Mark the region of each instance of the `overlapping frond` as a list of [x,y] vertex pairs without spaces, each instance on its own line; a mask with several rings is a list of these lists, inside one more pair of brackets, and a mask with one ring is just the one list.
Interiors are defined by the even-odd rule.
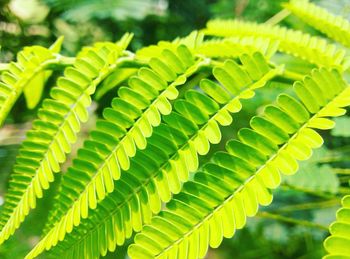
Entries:
[[345,54],[345,50],[341,48],[337,48],[334,44],[329,44],[326,40],[306,34],[300,31],[285,28],[285,27],[254,23],[255,22],[247,22],[236,20],[212,20],[207,23],[207,28],[203,30],[206,35],[210,35],[224,37],[256,36],[261,37],[265,37],[279,41],[279,50],[301,58],[317,65],[329,67],[336,66],[342,69],[348,69],[348,63],[344,60]]
[[200,45],[195,50],[197,54],[203,55],[209,57],[221,57],[228,58],[239,57],[243,53],[253,53],[257,51],[261,52],[265,57],[270,58],[274,55],[278,48],[279,42],[276,40],[260,37],[249,36],[245,37],[234,37],[222,39],[214,39],[205,41]]
[[194,52],[195,49],[202,44],[203,40],[204,34],[197,31],[194,31],[185,37],[181,38],[177,38],[174,40],[170,42],[171,41],[159,41],[156,45],[152,45],[139,49],[136,53],[137,59],[140,60],[145,61],[149,61],[152,57],[156,57],[160,55],[165,49],[176,51],[176,48],[181,45],[185,45],[190,51]]
[[[178,94],[176,86],[183,84],[192,73],[198,68],[199,64],[204,64],[201,59],[195,62],[192,55],[183,44],[178,50],[177,54],[167,50],[161,59],[168,59],[167,54],[172,53],[180,65],[187,60],[181,60],[179,56],[188,58],[187,62],[182,69],[169,83],[164,79],[165,75],[160,76],[159,69],[140,68],[136,76],[130,77],[129,84],[130,88],[123,87],[118,91],[119,97],[112,100],[112,107],[105,109],[104,114],[105,120],[99,121],[96,126],[98,128],[90,134],[93,142],[105,144],[111,144],[110,153],[104,154],[109,156],[110,161],[101,165],[103,171],[109,169],[113,172],[115,165],[114,156],[117,156],[117,172],[114,172],[113,180],[118,180],[120,173],[120,169],[127,170],[129,166],[129,158],[134,156],[137,149],[145,149],[147,142],[146,138],[152,135],[152,128],[159,125],[161,119],[160,115],[170,113],[172,109],[171,105],[169,101],[175,99]],[[64,181],[69,181],[71,176],[69,169],[63,180],[62,184],[64,196],[66,191],[69,192],[69,184],[67,187]],[[59,196],[56,204],[63,205],[62,210],[70,208]],[[115,118],[119,114],[119,119],[113,121],[113,110],[117,111]],[[108,136],[115,138],[114,143],[108,143]],[[61,211],[56,214],[56,221],[62,216],[63,212]],[[152,60],[152,64],[156,60],[161,63],[159,58]],[[116,136],[116,129],[119,129],[120,133]],[[99,132],[106,135],[101,138]],[[113,123],[119,127],[112,127]],[[91,178],[95,172],[91,171]],[[113,130],[113,132],[109,132],[109,128]],[[131,125],[125,125],[126,122]],[[166,66],[170,71],[172,70]]]
[[[168,202],[172,194],[180,191],[182,183],[188,181],[189,173],[198,170],[198,154],[203,155],[207,154],[211,143],[215,144],[220,142],[221,136],[219,125],[228,125],[232,123],[231,113],[237,113],[242,107],[240,98],[246,99],[254,96],[254,89],[264,86],[268,80],[280,72],[279,69],[270,69],[260,52],[252,55],[241,55],[242,67],[232,60],[228,60],[221,66],[213,69],[214,76],[221,85],[207,79],[203,80],[200,85],[203,93],[193,90],[187,91],[184,99],[177,100],[174,105],[175,109],[171,114],[164,116],[164,123],[154,129],[153,135],[148,139],[147,149],[138,152],[130,161],[130,168],[121,174],[121,179],[115,182],[115,190],[96,206],[96,210],[91,211],[89,216],[54,248],[53,253],[56,257],[60,255],[66,258],[81,258],[85,256],[98,259],[99,254],[105,255],[108,250],[113,251],[116,245],[122,245],[125,239],[131,236],[133,230],[140,231],[143,224],[149,223],[152,213],[158,213],[161,208],[161,202]],[[106,238],[101,240],[96,237],[102,233],[107,233]]]
[[329,70],[323,68],[314,71],[301,82],[295,82],[294,90],[300,101],[284,93],[278,97],[275,105],[268,105],[262,116],[253,117],[250,123],[251,129],[246,128],[239,131],[238,136],[239,140],[229,141],[226,146],[227,152],[218,152],[213,156],[212,161],[203,166],[202,170],[196,173],[193,181],[185,183],[181,192],[175,196],[167,205],[167,209],[162,211],[151,220],[151,224],[143,227],[142,232],[136,235],[134,239],[135,244],[129,245],[129,255],[133,258],[195,258],[204,257],[209,246],[214,248],[219,246],[224,237],[232,237],[236,230],[245,226],[246,218],[253,216],[257,213],[259,205],[267,205],[271,203],[272,199],[271,189],[275,188],[280,184],[281,174],[290,175],[295,173],[298,169],[298,160],[307,160],[312,154],[312,149],[319,147],[323,144],[323,139],[314,129],[332,129],[334,122],[325,117],[343,115],[346,111],[343,107],[350,105],[350,89],[342,79],[338,71],[334,69]]
[[232,58],[239,57],[243,53],[252,54],[257,51],[261,52],[265,57],[270,58],[277,51],[279,42],[276,40],[263,37],[250,36],[244,37],[230,37],[223,39],[219,39],[203,40],[204,33],[194,31],[186,37],[175,39],[173,42],[161,41],[156,45],[145,47],[137,51],[137,58],[148,61],[151,57],[159,55],[161,51],[167,48],[173,48],[180,44],[184,44],[190,48],[195,54],[204,56],[210,58],[217,57]]
[[20,95],[21,95],[24,90],[28,108],[34,108],[40,100],[43,88],[47,78],[51,75],[51,71],[47,71],[47,66],[51,64],[58,63],[60,59],[60,55],[57,54],[60,50],[63,39],[61,36],[49,49],[39,46],[26,47],[17,54],[17,62],[12,62],[7,66],[7,70],[1,74],[0,87],[0,126],[2,125],[8,114]]
[[[50,186],[76,139],[82,123],[88,120],[92,94],[96,100],[114,88],[119,88],[110,106],[104,109],[94,128],[84,142],[62,180],[41,239],[25,258],[36,258],[46,251],[43,257],[64,258],[98,258],[122,245],[138,231],[128,252],[131,258],[204,258],[209,246],[217,248],[224,238],[232,237],[237,229],[243,228],[248,218],[257,214],[260,205],[267,206],[273,201],[272,191],[282,183],[292,188],[301,188],[317,192],[338,193],[340,184],[338,178],[328,165],[319,165],[318,153],[312,152],[324,143],[317,130],[332,129],[336,122],[329,119],[343,115],[350,104],[350,87],[342,77],[350,67],[350,58],[346,49],[323,38],[279,26],[234,20],[211,20],[205,29],[171,41],[162,41],[133,53],[125,50],[133,35],[127,34],[117,43],[98,43],[79,52],[75,59],[58,55],[63,38],[59,38],[50,48],[28,47],[18,54],[16,63],[0,64],[0,126],[22,92],[30,110],[41,101],[42,91],[52,69],[67,67],[50,92],[50,98],[44,100],[38,114],[19,151],[0,216],[0,245],[11,236]],[[281,80],[286,88],[290,81],[298,80],[293,87],[277,97],[275,102],[266,106],[264,111],[250,120],[250,127],[238,130],[237,139],[228,140],[223,151],[217,152],[200,168],[201,155],[208,155],[211,145],[222,142],[221,127],[232,124],[235,114],[241,110],[245,99],[254,98],[255,90],[266,85],[273,87]],[[289,11],[334,40],[350,48],[350,23],[341,17],[333,15],[306,0],[290,0],[283,11],[269,21],[276,21]],[[337,213],[337,219],[330,227],[330,235],[323,244],[329,254],[325,258],[350,258],[350,195],[342,199],[342,207]],[[346,119],[340,121],[345,127],[330,134],[345,136]],[[274,55],[277,50],[299,58],[291,58],[287,55]],[[276,65],[268,61],[273,56],[273,61],[285,65]],[[275,76],[279,78],[269,83]]]
[[324,242],[324,247],[329,254],[322,258],[327,259],[340,259],[338,258],[346,259],[350,258],[350,195],[346,195],[342,200],[342,206],[337,212],[336,217],[336,221],[331,224],[329,228],[331,235]]
[[149,63],[151,68],[142,68],[138,71],[138,75],[130,78],[128,87],[121,87],[118,92],[118,97],[112,100],[112,108],[106,108],[103,113],[104,119],[97,122],[96,130],[92,131],[89,140],[85,141],[84,146],[78,153],[78,157],[73,162],[73,166],[69,168],[62,183],[61,199],[64,200],[64,206],[58,209],[56,216],[57,220],[56,224],[31,252],[27,258],[33,258],[44,250],[48,249],[64,238],[66,232],[71,232],[74,226],[79,225],[81,218],[87,218],[89,208],[95,209],[98,201],[103,200],[107,194],[114,190],[114,180],[120,179],[120,170],[128,170],[130,166],[130,157],[134,157],[137,149],[145,149],[147,144],[146,139],[152,135],[153,128],[161,123],[161,115],[170,114],[172,107],[169,101],[177,98],[178,94],[176,87],[185,83],[188,77],[198,70],[201,65],[207,64],[208,60],[196,59],[185,45],[179,45],[175,51],[168,49],[163,50],[160,56],[151,59]]
[[350,48],[350,22],[342,17],[338,15],[334,15],[325,9],[318,6],[312,3],[307,0],[291,0],[290,2],[285,4],[284,7],[289,10],[305,22],[324,33],[330,38],[341,43],[346,46]]
[[122,54],[122,46],[129,36],[127,34],[119,44],[107,43],[98,43],[93,47],[86,48],[78,55],[72,67],[65,68],[64,76],[59,78],[56,87],[52,88],[49,99],[44,99],[42,107],[38,112],[38,118],[33,123],[32,129],[28,131],[25,141],[21,145],[5,199],[0,219],[1,230],[0,235],[0,244],[10,237],[19,226],[31,209],[36,207],[36,199],[43,197],[43,190],[48,189],[50,184],[54,179],[53,173],[60,172],[60,164],[66,160],[66,154],[71,151],[71,146],[76,140],[76,135],[80,130],[80,123],[87,121],[88,117],[87,107],[91,104],[91,96],[95,91],[96,87],[108,74],[112,72],[119,63],[128,58],[119,58]]

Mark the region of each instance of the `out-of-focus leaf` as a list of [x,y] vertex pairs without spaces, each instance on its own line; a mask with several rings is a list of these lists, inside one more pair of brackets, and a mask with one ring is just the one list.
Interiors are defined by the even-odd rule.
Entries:
[[337,193],[339,188],[339,180],[336,174],[328,164],[318,164],[323,158],[331,156],[331,152],[327,148],[322,147],[322,148],[314,150],[312,157],[309,160],[300,162],[300,166],[299,173],[294,175],[290,177],[285,177],[283,180],[285,183],[293,187],[300,188],[310,191],[318,192],[322,192]]
[[23,21],[27,22],[32,24],[42,22],[46,17],[49,11],[49,8],[45,5],[44,5],[37,0],[12,0],[9,5],[10,10],[19,18]]
[[167,7],[167,1],[145,0],[79,0],[75,1],[65,0],[60,1],[54,0],[43,0],[47,5],[59,11],[63,11],[63,18],[72,21],[77,21],[82,22],[87,21],[93,18],[103,19],[108,18],[112,18],[116,20],[124,20],[128,18],[141,19],[145,18],[149,14],[163,15]]
[[341,117],[335,119],[336,125],[336,127],[332,129],[331,133],[333,136],[342,137],[350,137],[350,117]]

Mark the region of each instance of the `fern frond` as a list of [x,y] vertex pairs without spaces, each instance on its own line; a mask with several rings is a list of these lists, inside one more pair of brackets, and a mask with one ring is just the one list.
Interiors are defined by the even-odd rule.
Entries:
[[151,224],[143,227],[142,232],[136,235],[134,240],[135,244],[129,246],[129,255],[133,258],[196,258],[205,256],[208,246],[218,247],[224,237],[232,237],[236,229],[242,228],[246,222],[246,217],[254,216],[257,212],[259,205],[269,205],[272,201],[272,195],[270,189],[274,189],[280,184],[281,174],[290,175],[295,173],[298,169],[298,160],[306,160],[311,156],[313,148],[320,147],[323,143],[323,138],[313,129],[328,129],[334,126],[334,122],[324,117],[343,115],[346,111],[343,107],[350,105],[350,89],[342,79],[337,70],[322,69],[314,71],[301,82],[295,82],[294,89],[301,102],[285,94],[280,95],[277,100],[277,104],[267,106],[263,116],[255,116],[250,123],[252,129],[241,129],[238,134],[239,140],[229,141],[226,146],[227,152],[219,152],[215,154],[211,162],[206,164],[195,176],[193,181],[185,183],[181,192],[175,196],[167,205],[167,210],[163,211],[152,219]]
[[334,15],[327,11],[327,10],[307,1],[309,0],[292,0],[288,3],[284,4],[284,7],[290,11],[295,15],[308,24],[326,34],[330,38],[341,43],[345,46],[350,47],[350,25],[349,21],[338,15]]
[[[97,258],[99,254],[105,255],[107,250],[114,251],[116,244],[120,245],[132,234],[132,230],[140,231],[143,224],[149,223],[152,213],[158,213],[161,207],[161,202],[169,202],[172,193],[179,193],[182,183],[188,180],[190,172],[198,170],[198,154],[203,155],[207,154],[211,143],[219,143],[221,139],[219,125],[229,125],[232,121],[230,113],[236,113],[241,109],[240,98],[246,99],[254,96],[253,90],[263,86],[275,75],[281,71],[277,69],[269,69],[266,62],[259,52],[252,55],[242,55],[242,67],[230,60],[226,61],[223,66],[214,68],[214,76],[223,85],[221,86],[210,80],[203,80],[201,86],[202,93],[190,89],[185,95],[185,99],[177,100],[174,105],[175,110],[170,115],[164,116],[164,123],[154,129],[154,133],[148,140],[147,148],[141,152],[137,152],[135,157],[130,160],[130,169],[122,173],[120,180],[115,182],[115,190],[101,202],[97,204],[96,210],[91,211],[89,217],[74,229],[72,233],[66,236],[63,242],[59,242],[52,253],[67,258],[72,258],[91,245],[88,240],[93,239],[101,232],[108,233],[108,247],[104,240],[92,244],[92,248],[88,253],[89,257]],[[233,90],[221,76],[227,72],[227,78],[235,77],[231,84],[237,86],[237,91]],[[257,64],[255,74],[249,68],[252,64]],[[131,218],[119,226],[121,218]],[[213,84],[217,86],[210,89],[209,84]],[[70,190],[66,189],[61,192],[67,192]],[[83,250],[79,250],[82,246]]]
[[176,51],[176,48],[181,45],[185,45],[190,50],[194,52],[196,48],[202,44],[204,35],[203,33],[196,31],[194,31],[185,37],[181,38],[177,38],[170,42],[171,41],[159,41],[156,45],[152,45],[145,47],[142,48],[137,51],[136,54],[137,59],[143,61],[148,62],[152,57],[156,57],[160,56],[162,52],[166,49],[174,51]]
[[210,35],[224,37],[256,36],[261,37],[267,37],[267,38],[279,41],[279,50],[298,57],[322,67],[323,66],[329,67],[336,66],[342,69],[347,69],[348,63],[346,63],[344,59],[345,55],[345,50],[341,48],[337,48],[334,44],[329,44],[326,40],[306,34],[300,31],[284,28],[284,27],[253,23],[254,22],[247,22],[236,20],[212,20],[207,23],[207,28],[203,30],[206,35]]
[[173,42],[161,41],[156,45],[152,45],[138,50],[136,54],[138,59],[148,61],[151,57],[158,56],[165,48],[172,48],[180,44],[186,44],[196,55],[203,55],[208,58],[217,57],[231,58],[238,57],[243,53],[252,54],[257,51],[261,52],[265,57],[270,58],[277,51],[278,45],[278,41],[276,40],[260,37],[249,36],[247,37],[231,37],[223,39],[215,39],[203,41],[203,33],[199,33],[195,31],[191,33],[191,34],[184,38],[175,39]]
[[17,62],[11,62],[7,67],[6,71],[1,74],[0,87],[0,125],[1,127],[8,114],[20,95],[24,92],[26,98],[27,104],[30,109],[34,108],[40,100],[43,88],[47,78],[50,76],[51,72],[47,71],[49,65],[59,63],[61,56],[57,54],[60,50],[63,39],[61,36],[49,49],[39,46],[26,47],[17,54]]
[[[179,45],[175,52],[168,49],[164,50],[159,58],[152,58],[149,63],[151,68],[141,68],[136,77],[131,77],[129,87],[121,87],[118,92],[118,97],[112,101],[112,107],[104,110],[103,115],[105,119],[98,122],[95,130],[90,133],[90,140],[85,142],[84,146],[78,153],[78,157],[74,160],[73,165],[68,171],[63,182],[67,189],[62,191],[65,206],[56,216],[58,220],[55,225],[31,252],[27,257],[31,258],[36,256],[44,250],[56,245],[58,241],[63,239],[66,233],[70,233],[74,226],[79,225],[81,218],[87,218],[89,208],[95,209],[98,201],[103,200],[107,194],[114,190],[114,180],[120,179],[120,170],[128,170],[130,166],[130,157],[135,156],[136,150],[146,148],[147,142],[146,138],[152,135],[153,128],[161,123],[161,114],[170,114],[172,107],[169,101],[178,97],[177,86],[181,85],[201,66],[207,64],[208,60],[195,59],[185,45]],[[78,184],[76,186],[72,185],[73,182]]]
[[33,122],[32,129],[28,131],[26,138],[20,149],[9,185],[9,189],[5,198],[5,202],[0,219],[0,244],[10,237],[19,226],[31,209],[36,207],[36,199],[43,197],[43,190],[48,189],[50,184],[54,179],[53,173],[60,172],[60,164],[66,160],[66,154],[71,151],[71,146],[76,140],[76,133],[80,131],[80,122],[87,122],[88,116],[87,108],[91,102],[91,95],[95,92],[96,86],[124,60],[129,57],[119,58],[122,53],[122,48],[117,44],[107,43],[99,44],[94,47],[86,48],[76,59],[72,67],[65,68],[64,76],[58,79],[57,84],[50,92],[51,99],[44,100],[42,107],[38,112],[38,119]]
[[322,258],[327,259],[338,259],[336,258],[349,259],[350,257],[350,199],[350,195],[346,195],[342,200],[342,207],[337,212],[336,221],[330,225],[329,230],[331,234],[324,242],[324,247],[329,254]]
[[222,39],[216,39],[205,41],[200,45],[196,49],[197,54],[203,55],[207,57],[221,57],[228,58],[239,57],[243,53],[253,53],[257,51],[261,52],[266,58],[271,58],[275,53],[277,51],[279,42],[275,40],[259,37],[250,36],[246,37],[235,37]]

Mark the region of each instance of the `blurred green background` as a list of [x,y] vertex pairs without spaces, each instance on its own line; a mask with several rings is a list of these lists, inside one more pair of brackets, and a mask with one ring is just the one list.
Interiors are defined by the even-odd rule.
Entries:
[[[177,37],[186,35],[194,30],[203,28],[210,18],[236,18],[259,22],[264,22],[281,10],[281,0],[104,0],[0,0],[0,64],[14,60],[17,52],[27,45],[40,45],[48,47],[60,34],[65,36],[62,53],[72,57],[84,46],[97,41],[115,41],[126,32],[133,32],[135,36],[129,48],[134,51],[144,46],[155,44],[160,40],[171,40]],[[246,228],[237,232],[234,239],[225,240],[219,249],[209,251],[207,258],[319,258],[323,253],[322,241],[327,234],[327,225],[335,219],[335,212],[339,205],[340,197],[349,191],[346,187],[350,178],[350,163],[348,158],[350,154],[349,117],[339,118],[337,128],[324,134],[328,144],[317,152],[311,161],[301,165],[302,174],[284,180],[282,187],[277,192],[273,203],[268,209],[262,209],[256,218],[249,220]],[[9,177],[19,145],[30,125],[29,121],[35,117],[35,111],[27,111],[23,97],[17,103],[11,114],[11,123],[6,124],[0,131],[0,206],[3,202],[4,195]],[[43,200],[38,201],[38,206],[26,220],[22,226],[10,240],[0,247],[0,258],[9,259],[22,258],[38,240],[59,181],[58,179]],[[254,100],[246,104],[246,109],[238,115],[234,125],[223,129],[224,138],[229,138],[241,127],[248,125],[249,118],[261,110],[262,106],[273,101],[278,93],[285,90],[289,85],[272,83],[268,90],[259,90]],[[350,4],[348,0],[321,0],[316,2],[330,11],[350,18]],[[292,16],[283,21],[283,25],[316,34],[313,30]],[[126,247],[121,247],[114,253],[108,253],[107,258],[125,258]],[[98,111],[108,104],[114,93],[113,91],[105,96],[99,104]],[[85,125],[80,140],[86,135],[88,130],[93,126],[96,115]],[[61,73],[57,71],[46,87],[46,96],[55,79]],[[222,145],[213,146],[213,151],[223,149]],[[283,60],[296,61],[284,56],[280,56]],[[204,162],[212,153],[200,160]]]

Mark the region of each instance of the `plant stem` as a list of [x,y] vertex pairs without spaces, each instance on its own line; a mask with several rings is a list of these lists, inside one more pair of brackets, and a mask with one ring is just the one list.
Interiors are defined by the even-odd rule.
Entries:
[[210,62],[209,66],[212,67],[216,66],[220,66],[224,65],[224,62],[211,59]]
[[350,176],[348,175],[344,175],[342,176],[338,176],[338,178],[340,182],[341,183],[345,183],[349,182],[350,178]]
[[140,68],[144,66],[148,66],[148,63],[139,61],[137,60],[129,60],[131,61],[127,61],[123,63],[120,67],[121,68]]
[[277,24],[290,15],[291,13],[290,11],[286,9],[282,9],[282,10],[270,18],[264,23],[270,25],[275,25]]
[[332,207],[340,204],[340,199],[336,198],[334,199],[318,202],[311,202],[307,203],[297,204],[286,206],[273,210],[274,213],[293,212],[294,211],[304,210],[308,210],[324,208]]
[[267,212],[258,212],[257,217],[272,219],[294,224],[309,227],[318,228],[318,229],[327,231],[328,229],[328,227],[323,225],[305,220],[300,220],[283,216],[278,214],[275,214]]
[[60,70],[65,67],[72,65],[75,62],[76,58],[72,57],[68,57],[57,54],[56,56],[56,60],[51,61],[53,62],[48,62],[46,66],[45,64],[45,69],[54,70]]
[[[304,76],[303,74],[299,74],[299,73],[288,70],[283,67],[283,69],[281,69],[280,77],[294,81],[300,80],[299,81],[303,80]],[[278,66],[272,62],[269,62],[269,65],[274,68],[275,68]]]
[[186,83],[183,85],[179,87],[179,98],[181,98],[187,90],[191,89],[198,85],[201,79],[208,77],[210,74],[210,72],[202,72],[197,74]]
[[345,146],[336,147],[332,149],[333,152],[337,152],[335,151],[342,152],[350,152],[350,145],[343,145]]
[[349,195],[350,193],[350,188],[348,187],[339,187],[339,188],[338,192],[343,195]]
[[297,187],[285,184],[282,184],[280,189],[283,190],[291,190],[303,192],[310,195],[322,198],[331,199],[332,199],[338,196],[335,195],[322,192],[317,192],[303,188],[299,187]]
[[298,81],[299,79],[299,81],[303,80],[304,76],[304,75],[284,69],[282,76],[282,77],[293,80],[294,81]]
[[343,175],[350,175],[350,169],[348,168],[334,168],[331,170],[335,171],[336,174]]
[[320,163],[326,163],[339,162],[343,162],[347,160],[347,158],[342,156],[327,156],[329,157],[324,157],[320,159],[315,160],[315,162]]

